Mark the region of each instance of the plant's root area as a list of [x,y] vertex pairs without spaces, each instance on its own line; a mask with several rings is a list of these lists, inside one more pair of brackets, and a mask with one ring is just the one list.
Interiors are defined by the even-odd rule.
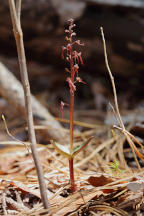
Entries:
[[[143,181],[144,172],[144,168],[138,168],[131,150],[123,133],[118,130],[111,131],[112,127],[101,122],[94,124],[85,124],[86,121],[83,118],[81,122],[76,122],[75,139],[74,145],[77,146],[91,136],[96,136],[85,149],[77,155],[74,161],[75,179],[77,187],[77,192],[71,194],[69,180],[68,160],[58,153],[50,143],[48,137],[45,137],[45,130],[50,129],[46,126],[36,126],[36,131],[38,143],[37,147],[44,172],[47,189],[47,193],[51,206],[48,213],[44,210],[41,202],[38,183],[35,169],[30,150],[30,146],[29,142],[23,143],[13,140],[8,140],[8,136],[1,125],[1,133],[2,135],[0,143],[1,148],[0,151],[0,215],[38,215],[42,214],[49,215],[69,215],[73,216],[96,215],[110,216],[114,215],[118,216],[133,215],[144,215],[144,201],[143,197],[144,187],[144,179]],[[22,124],[21,119],[12,117],[7,120],[8,128],[13,135],[19,139],[23,140],[27,140],[27,132]],[[127,123],[127,130],[136,132],[135,121]],[[67,134],[63,141],[63,145],[67,145],[69,141],[69,130],[65,130]],[[143,147],[136,145],[140,153],[143,154]],[[143,167],[143,160],[137,159],[141,167]],[[142,126],[141,133],[142,135]]]

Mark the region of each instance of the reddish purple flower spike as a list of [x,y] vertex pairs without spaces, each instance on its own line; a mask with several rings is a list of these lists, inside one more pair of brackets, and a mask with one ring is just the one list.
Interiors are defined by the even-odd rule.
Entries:
[[[64,58],[64,53],[63,53],[66,49],[65,57],[69,64],[69,68],[70,69],[66,68],[66,71],[70,73],[70,77],[67,77],[66,81],[67,81],[69,86],[70,92],[70,154],[73,155],[73,148],[74,132],[73,134],[74,128],[74,93],[76,90],[75,82],[80,82],[86,84],[78,75],[79,75],[79,64],[80,62],[83,66],[83,61],[82,59],[81,52],[74,50],[74,45],[83,46],[84,46],[84,43],[80,43],[82,42],[79,40],[75,40],[73,39],[76,34],[73,29],[75,26],[74,21],[73,19],[69,19],[69,28],[65,30],[65,33],[67,33],[67,35],[66,39],[67,43],[66,47],[63,47],[62,50],[62,58]],[[73,160],[73,158],[70,158],[69,161],[70,177],[71,191],[74,192],[76,191],[76,187],[74,179]],[[60,108],[63,118],[63,109],[66,104],[63,102],[61,102],[61,108]]]

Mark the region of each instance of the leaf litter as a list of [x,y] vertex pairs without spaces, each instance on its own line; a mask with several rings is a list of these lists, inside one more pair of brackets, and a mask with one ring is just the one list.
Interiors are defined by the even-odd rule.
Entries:
[[[110,130],[108,125],[103,131],[104,125],[97,125],[95,129],[85,128],[80,132],[75,134],[75,146],[79,147],[79,143],[86,141],[89,137],[93,136],[98,137],[91,141],[90,145],[86,147],[86,149],[78,154],[75,158],[75,175],[77,187],[77,192],[73,193],[70,193],[69,173],[68,168],[67,159],[65,158],[55,150],[52,144],[42,145],[38,143],[37,147],[42,165],[44,170],[47,189],[46,192],[50,200],[51,206],[49,215],[133,215],[137,212],[143,212],[143,193],[144,183],[143,179],[144,171],[141,167],[140,172],[136,167],[131,166],[126,163],[121,164],[120,156],[125,157],[123,136],[119,131],[115,131],[115,137],[112,136],[108,136]],[[0,195],[1,193],[0,210],[1,214],[8,215],[39,215],[45,212],[41,203],[36,173],[31,155],[29,155],[25,147],[20,143],[13,143],[13,141],[6,141],[2,145],[3,147],[0,151]],[[120,162],[116,165],[119,167],[119,171],[116,169],[112,169],[112,164],[115,165],[115,161]],[[123,148],[123,152],[119,150],[121,145]],[[100,129],[103,136],[99,134]],[[43,130],[47,129],[46,126]]]

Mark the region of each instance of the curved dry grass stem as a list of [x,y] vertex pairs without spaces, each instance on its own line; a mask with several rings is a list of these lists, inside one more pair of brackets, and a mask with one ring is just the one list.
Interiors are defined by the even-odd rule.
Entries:
[[26,142],[24,142],[16,138],[9,132],[6,121],[4,115],[2,115],[2,119],[4,123],[6,131],[9,137],[10,137],[17,142],[23,144],[27,150],[28,154],[30,154],[29,148]]
[[107,55],[106,46],[105,38],[104,36],[103,29],[102,27],[100,28],[103,42],[104,50],[105,61],[106,65],[110,78],[112,84],[114,99],[115,106],[117,117],[119,121],[119,123],[121,127],[121,128],[125,130],[125,127],[122,120],[119,110],[117,96],[115,84],[113,75],[112,74],[111,70],[109,66]]
[[112,85],[114,100],[115,107],[114,112],[116,115],[119,122],[119,124],[121,128],[122,133],[125,135],[126,139],[130,146],[134,156],[135,161],[139,169],[141,168],[139,162],[138,162],[136,154],[138,152],[135,152],[135,146],[128,133],[127,133],[121,117],[118,104],[116,89],[113,75],[112,74],[111,70],[109,66],[107,54],[106,45],[103,29],[102,26],[100,29],[102,37],[104,50],[104,54],[106,67],[108,71]]

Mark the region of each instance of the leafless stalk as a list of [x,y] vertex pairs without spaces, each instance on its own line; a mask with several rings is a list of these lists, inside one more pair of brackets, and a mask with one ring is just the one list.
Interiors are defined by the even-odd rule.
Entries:
[[121,130],[126,137],[127,141],[129,144],[133,153],[134,157],[134,158],[139,169],[141,168],[139,162],[138,162],[136,154],[134,148],[135,146],[131,138],[128,133],[127,133],[121,117],[118,104],[116,89],[113,75],[112,74],[108,61],[106,46],[105,38],[104,36],[103,29],[102,27],[100,28],[103,42],[104,52],[105,61],[106,67],[108,71],[112,85],[113,93],[114,97],[114,101],[115,107],[114,112],[116,115],[119,122],[119,124],[121,128]]
[[27,70],[25,53],[23,39],[23,34],[21,26],[20,16],[21,12],[21,0],[17,0],[15,5],[15,0],[9,0],[9,4],[14,34],[17,48],[20,71],[23,87],[24,90],[25,104],[26,113],[28,126],[29,137],[31,144],[31,148],[32,154],[36,169],[38,177],[39,184],[41,196],[44,208],[48,209],[50,206],[47,196],[46,189],[42,167],[39,160],[38,155],[38,153],[36,149],[36,140],[34,128],[33,118],[31,102],[31,98],[30,87],[29,83]]
[[103,30],[102,26],[100,29],[101,29],[102,38],[103,42],[104,50],[105,61],[108,72],[111,80],[113,91],[114,99],[115,107],[117,115],[119,122],[120,125],[122,129],[125,129],[123,122],[121,118],[121,116],[119,110],[117,96],[115,84],[113,75],[112,74],[111,69],[110,69],[107,56],[106,46]]
[[16,10],[17,18],[20,26],[20,22],[21,12],[21,1],[23,0],[16,0]]

